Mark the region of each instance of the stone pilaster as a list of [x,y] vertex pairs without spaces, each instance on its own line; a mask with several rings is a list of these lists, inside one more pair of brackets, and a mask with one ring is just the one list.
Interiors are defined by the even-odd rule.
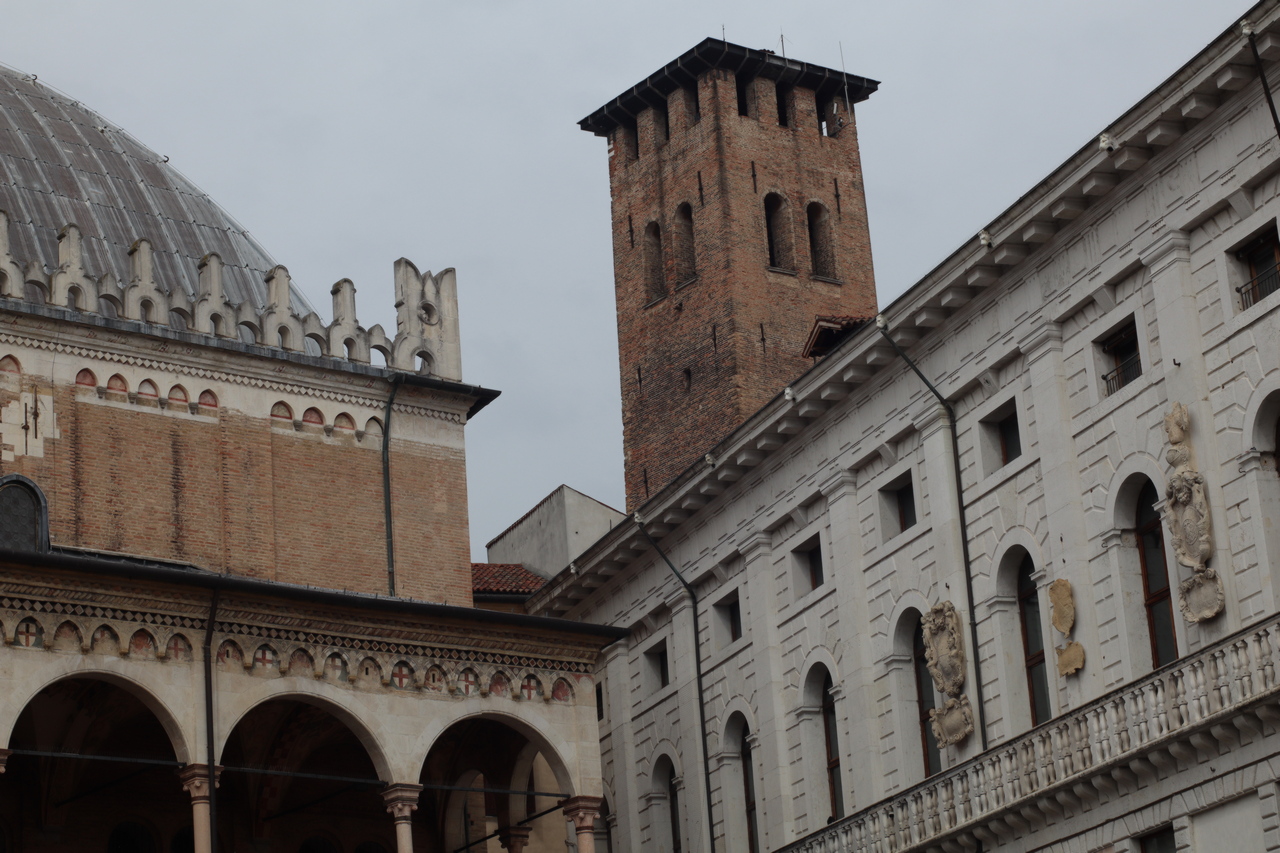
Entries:
[[522,853],[530,838],[532,827],[523,825],[513,825],[499,831],[498,837],[500,845],[510,853]]

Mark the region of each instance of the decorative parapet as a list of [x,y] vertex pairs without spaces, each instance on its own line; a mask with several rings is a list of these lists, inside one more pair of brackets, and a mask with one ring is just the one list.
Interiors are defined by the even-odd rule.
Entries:
[[379,324],[365,330],[356,320],[354,284],[346,278],[332,286],[333,321],[326,325],[314,311],[301,317],[291,308],[289,272],[278,265],[267,275],[267,303],[258,307],[250,299],[234,305],[224,296],[222,259],[215,253],[207,254],[198,264],[198,291],[193,297],[181,286],[156,280],[151,245],[146,239],[137,239],[130,248],[130,280],[119,281],[109,272],[96,277],[85,269],[80,228],[68,223],[58,234],[58,267],[47,275],[40,263],[28,262],[25,267],[11,255],[8,215],[0,209],[0,298],[22,302],[50,305],[76,312],[227,339],[239,339],[243,328],[257,345],[293,352],[306,352],[309,340],[320,355],[368,365],[373,351],[381,352],[391,370],[426,374],[453,381],[462,380],[455,271],[450,268],[436,274],[420,271],[404,257],[395,263],[397,330],[390,338]]
[[1280,722],[1280,616],[1267,620],[939,774],[922,783],[780,849],[777,853],[838,853],[974,849],[981,840],[988,848],[1003,845],[1051,820],[1075,814],[1088,804],[1119,794],[1218,754],[1219,744],[1229,748]]

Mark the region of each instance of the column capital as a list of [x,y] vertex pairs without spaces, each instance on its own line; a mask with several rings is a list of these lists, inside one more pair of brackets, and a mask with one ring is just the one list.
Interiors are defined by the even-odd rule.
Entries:
[[1158,235],[1149,246],[1139,252],[1140,262],[1150,269],[1153,275],[1158,274],[1173,263],[1190,260],[1190,235],[1185,231],[1169,229]]
[[771,550],[773,536],[766,531],[754,530],[743,535],[737,545],[737,549],[743,558],[744,562],[749,562],[761,553],[768,557]]
[[830,476],[820,484],[819,490],[827,499],[829,504],[848,496],[856,493],[857,476],[854,472],[841,468]]
[[[192,796],[193,801],[208,801],[210,794],[208,765],[202,764],[189,764],[176,772],[184,789]],[[218,787],[221,773],[223,768],[215,765],[213,776],[214,787]]]
[[912,416],[913,427],[921,434],[922,440],[927,439],[937,431],[951,427],[946,409],[931,398],[927,402],[921,411]]
[[1108,551],[1122,546],[1125,531],[1119,528],[1113,528],[1102,533],[1102,546],[1104,551]]
[[407,783],[389,784],[381,793],[388,813],[392,815],[397,823],[410,821],[412,814],[417,809],[420,794],[423,789],[423,785]]
[[526,825],[512,825],[499,830],[498,837],[500,845],[511,853],[522,853],[530,838],[533,828]]
[[[1264,461],[1263,452],[1255,448],[1250,448],[1237,457],[1237,461],[1239,465],[1238,469],[1240,473],[1246,474],[1258,471],[1264,467]],[[0,761],[0,772],[2,772],[2,761]]]
[[4,773],[7,761],[7,760],[12,753],[12,751],[8,749],[0,749],[0,774]]
[[579,795],[561,801],[562,810],[565,816],[574,822],[575,829],[578,833],[594,830],[594,824],[603,801],[602,797]]
[[1062,350],[1063,333],[1061,324],[1050,320],[1045,319],[1038,323],[1024,336],[1018,341],[1018,348],[1024,355],[1034,360],[1045,352]]

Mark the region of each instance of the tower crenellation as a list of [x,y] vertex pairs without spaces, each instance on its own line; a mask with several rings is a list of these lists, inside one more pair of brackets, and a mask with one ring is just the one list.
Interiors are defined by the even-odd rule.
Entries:
[[874,81],[709,38],[581,121],[582,128],[609,139],[609,164],[628,508],[640,505],[810,365],[801,353],[818,316],[868,316],[876,312],[876,299],[853,107],[877,89]]

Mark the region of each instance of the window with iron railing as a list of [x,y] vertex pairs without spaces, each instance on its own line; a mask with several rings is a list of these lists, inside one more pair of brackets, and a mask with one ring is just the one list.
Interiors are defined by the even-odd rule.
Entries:
[[1280,289],[1280,242],[1277,238],[1276,228],[1272,227],[1269,231],[1254,240],[1236,253],[1237,258],[1248,267],[1249,281],[1236,289],[1240,296],[1242,309],[1248,308]]
[[1106,395],[1110,395],[1132,382],[1142,375],[1142,367],[1136,325],[1131,318],[1125,325],[1098,344],[1100,350],[1104,357],[1104,364],[1108,364],[1113,368],[1102,376]]

